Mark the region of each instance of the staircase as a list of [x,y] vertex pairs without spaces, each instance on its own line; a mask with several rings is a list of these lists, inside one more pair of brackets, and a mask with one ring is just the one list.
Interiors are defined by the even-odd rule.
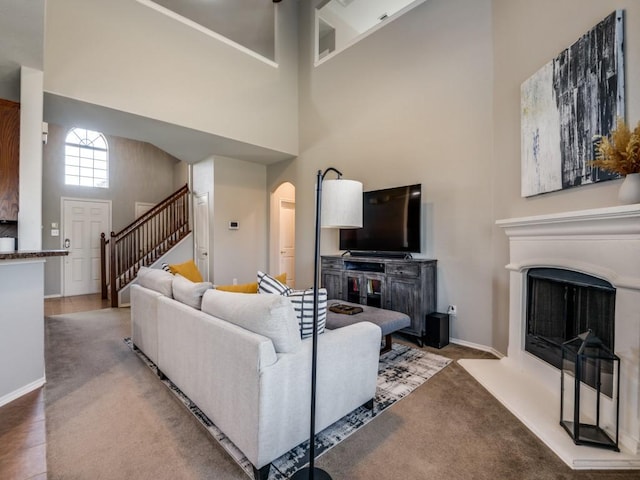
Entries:
[[112,307],[118,307],[118,292],[134,280],[140,267],[150,265],[167,252],[191,232],[189,220],[189,190],[187,184],[137,219],[118,233],[111,232],[109,240],[103,232],[101,235],[101,291],[103,300],[110,297]]

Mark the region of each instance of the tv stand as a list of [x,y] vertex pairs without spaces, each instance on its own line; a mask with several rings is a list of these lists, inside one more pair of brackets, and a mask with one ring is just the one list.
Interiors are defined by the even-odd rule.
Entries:
[[426,332],[426,316],[436,311],[436,271],[437,261],[433,259],[419,259],[383,256],[369,252],[365,257],[365,252],[351,252],[351,256],[322,256],[321,285],[327,289],[328,298],[366,305],[404,313],[412,319],[410,326],[399,331],[416,338],[418,345],[422,346]]
[[341,256],[362,257],[389,258],[390,259],[413,259],[412,254],[408,252],[388,252],[366,251],[356,251],[346,250]]

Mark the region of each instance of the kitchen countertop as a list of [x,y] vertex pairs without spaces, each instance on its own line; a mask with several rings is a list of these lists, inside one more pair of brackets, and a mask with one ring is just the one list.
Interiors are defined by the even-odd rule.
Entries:
[[68,250],[51,250],[23,251],[17,250],[19,251],[5,252],[0,252],[0,260],[10,260],[23,259],[40,258],[56,256],[65,256],[69,254]]

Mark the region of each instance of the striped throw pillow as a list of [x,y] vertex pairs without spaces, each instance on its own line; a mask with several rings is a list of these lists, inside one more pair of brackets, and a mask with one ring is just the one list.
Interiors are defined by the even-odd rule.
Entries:
[[287,295],[292,289],[287,285],[281,282],[272,276],[268,274],[258,271],[257,273],[258,289],[258,293],[264,294],[265,293],[270,294],[274,294]]
[[[299,322],[301,337],[303,339],[312,336],[313,330],[313,289],[299,290],[294,290],[290,289],[289,293],[285,294],[291,301],[293,305]],[[318,334],[323,333],[326,325],[327,307],[327,291],[324,287],[318,290]]]

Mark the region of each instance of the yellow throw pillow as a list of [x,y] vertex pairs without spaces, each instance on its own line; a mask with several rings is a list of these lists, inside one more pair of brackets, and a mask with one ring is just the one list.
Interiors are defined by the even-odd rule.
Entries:
[[203,279],[198,269],[193,260],[188,261],[180,264],[173,264],[169,265],[170,272],[174,274],[179,274],[184,277],[196,283],[203,282]]
[[252,282],[248,283],[235,285],[219,285],[215,287],[218,290],[230,292],[241,293],[248,293],[253,294],[257,293],[258,286],[257,282]]
[[[235,285],[217,285],[215,288],[222,291],[232,292],[239,293],[245,293],[256,294],[258,291],[258,282],[252,282],[248,283]],[[283,283],[286,283],[286,272],[285,272],[275,277],[277,280]]]

